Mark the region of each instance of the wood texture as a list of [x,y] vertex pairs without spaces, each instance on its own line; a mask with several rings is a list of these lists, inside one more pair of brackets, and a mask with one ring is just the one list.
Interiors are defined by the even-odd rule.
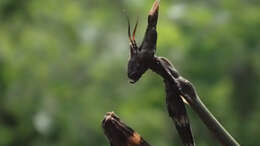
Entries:
[[150,146],[140,135],[131,128],[121,121],[119,117],[113,112],[108,112],[105,116],[103,121],[102,122],[102,126],[104,130],[104,132],[110,143],[110,146]]

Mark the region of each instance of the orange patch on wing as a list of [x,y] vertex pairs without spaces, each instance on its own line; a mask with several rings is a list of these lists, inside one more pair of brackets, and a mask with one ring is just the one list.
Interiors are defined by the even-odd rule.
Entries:
[[182,96],[180,96],[182,100],[185,104],[189,105],[189,104],[186,99]]
[[132,136],[128,138],[129,141],[128,146],[138,146],[139,145],[141,141],[141,137],[138,133],[134,132]]

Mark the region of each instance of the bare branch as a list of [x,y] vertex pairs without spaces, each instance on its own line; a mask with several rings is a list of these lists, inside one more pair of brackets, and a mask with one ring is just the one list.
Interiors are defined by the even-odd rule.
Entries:
[[119,117],[112,112],[108,112],[105,116],[103,121],[102,122],[102,126],[104,130],[104,132],[107,137],[109,141],[111,146],[150,146],[140,135],[131,128],[122,122]]

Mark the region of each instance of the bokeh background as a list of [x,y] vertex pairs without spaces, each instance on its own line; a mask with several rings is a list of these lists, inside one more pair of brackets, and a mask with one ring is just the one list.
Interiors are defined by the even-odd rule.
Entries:
[[[129,84],[126,72],[126,67],[128,59],[128,45],[126,13],[130,18],[133,27],[138,15],[140,24],[137,31],[137,40],[140,45],[147,23],[147,15],[154,0],[0,0],[0,146],[109,146],[108,142],[104,136],[101,126],[101,121],[106,112],[114,111],[129,125],[137,131],[154,146],[178,146],[182,145],[175,129],[168,115],[165,104],[165,94],[162,80],[149,70],[136,85]],[[182,75],[194,84],[202,100],[232,135],[244,146],[255,146],[259,144],[260,126],[260,0],[161,0],[158,28],[158,46],[157,55],[169,58]],[[198,146],[215,146],[219,145],[193,111],[188,107],[190,119],[196,142]]]

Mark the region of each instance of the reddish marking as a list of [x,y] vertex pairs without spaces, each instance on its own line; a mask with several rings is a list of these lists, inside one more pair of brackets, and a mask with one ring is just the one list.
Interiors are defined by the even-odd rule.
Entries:
[[128,146],[139,146],[141,141],[141,137],[138,133],[134,132],[132,136],[128,138],[129,141]]
[[155,12],[159,10],[159,0],[156,0],[153,4],[153,5],[149,13],[149,15],[154,15]]

